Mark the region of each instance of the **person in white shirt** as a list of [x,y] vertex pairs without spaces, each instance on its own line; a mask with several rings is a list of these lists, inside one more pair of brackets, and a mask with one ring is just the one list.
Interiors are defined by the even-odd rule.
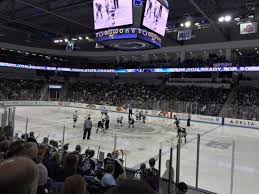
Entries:
[[73,123],[74,121],[73,128],[77,127],[76,126],[76,125],[78,118],[78,111],[76,110],[73,114]]

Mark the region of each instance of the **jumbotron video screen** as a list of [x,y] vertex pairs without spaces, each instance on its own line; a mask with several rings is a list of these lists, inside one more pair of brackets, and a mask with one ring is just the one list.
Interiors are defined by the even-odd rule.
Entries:
[[129,25],[133,24],[133,13],[132,0],[94,0],[93,2],[94,16],[94,26],[95,30],[97,30],[116,27],[120,26]]
[[145,13],[144,11],[143,26],[144,26],[162,36],[166,35],[165,34],[166,26],[169,14],[169,10],[164,6],[157,0],[147,0],[146,2]]

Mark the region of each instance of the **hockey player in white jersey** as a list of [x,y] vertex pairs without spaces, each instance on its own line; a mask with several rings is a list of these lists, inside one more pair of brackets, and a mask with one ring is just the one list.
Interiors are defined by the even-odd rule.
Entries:
[[76,125],[78,118],[78,111],[76,110],[73,114],[73,120],[74,124],[73,122],[73,128],[77,127],[76,126]]

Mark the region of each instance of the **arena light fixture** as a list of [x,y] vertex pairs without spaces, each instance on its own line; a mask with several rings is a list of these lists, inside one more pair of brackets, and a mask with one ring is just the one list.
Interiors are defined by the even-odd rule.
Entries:
[[84,39],[80,36],[77,38],[80,40]]
[[184,27],[184,24],[182,23],[179,25],[182,27]]
[[220,23],[224,22],[225,18],[222,16],[218,18],[218,20]]
[[17,53],[21,53],[21,51],[17,51]]
[[29,55],[30,53],[29,52],[25,52],[25,55]]
[[192,21],[186,21],[184,24],[184,25],[186,28],[190,28],[192,23],[190,22]]
[[34,53],[31,55],[36,56],[36,54]]
[[7,50],[5,48],[1,48],[3,50]]
[[236,16],[235,21],[239,22],[241,20],[239,19],[241,18],[237,17]]
[[64,41],[61,39],[58,41],[61,43]]
[[230,22],[232,19],[233,18],[229,15],[226,15],[224,18],[225,22]]
[[68,43],[66,42],[70,41],[66,38],[64,40],[64,42]]
[[56,43],[59,43],[59,40],[55,40],[52,42]]
[[87,40],[89,40],[89,37],[87,36],[84,38]]

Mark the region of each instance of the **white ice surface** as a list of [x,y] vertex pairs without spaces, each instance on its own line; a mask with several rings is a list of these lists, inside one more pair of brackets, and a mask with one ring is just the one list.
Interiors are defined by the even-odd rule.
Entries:
[[[61,140],[62,136],[63,127],[66,126],[65,143],[70,143],[70,150],[73,150],[77,144],[80,144],[84,150],[89,147],[97,152],[99,145],[104,153],[111,152],[114,148],[114,136],[117,135],[117,149],[125,150],[124,160],[126,160],[127,167],[138,168],[140,163],[144,162],[147,163],[149,158],[157,156],[162,141],[163,154],[162,157],[162,176],[166,176],[168,170],[166,170],[166,160],[169,160],[169,152],[172,138],[173,140],[173,166],[175,170],[176,148],[175,150],[176,141],[175,137],[176,133],[171,120],[167,119],[159,119],[147,117],[147,124],[135,123],[135,129],[128,129],[126,122],[127,115],[118,113],[109,113],[110,117],[111,128],[107,134],[95,133],[96,125],[101,116],[99,111],[72,108],[58,107],[17,107],[16,112],[16,121],[15,125],[16,131],[20,134],[25,132],[26,118],[29,117],[28,128],[28,132],[34,131],[40,143],[44,137],[49,136],[50,139]],[[185,182],[190,185],[195,186],[196,156],[197,133],[201,134],[200,162],[199,181],[199,188],[223,194],[230,193],[231,158],[232,150],[232,141],[236,140],[234,181],[234,194],[255,193],[259,190],[259,130],[243,128],[239,128],[192,122],[191,127],[187,128],[188,134],[188,142],[181,148],[181,163],[180,180]],[[90,142],[82,139],[84,118],[90,113],[94,126]],[[73,128],[72,115],[75,110],[79,110],[79,120],[76,128]],[[125,127],[115,127],[116,118],[121,115],[124,116]],[[181,120],[181,125],[183,126],[187,123]]]

